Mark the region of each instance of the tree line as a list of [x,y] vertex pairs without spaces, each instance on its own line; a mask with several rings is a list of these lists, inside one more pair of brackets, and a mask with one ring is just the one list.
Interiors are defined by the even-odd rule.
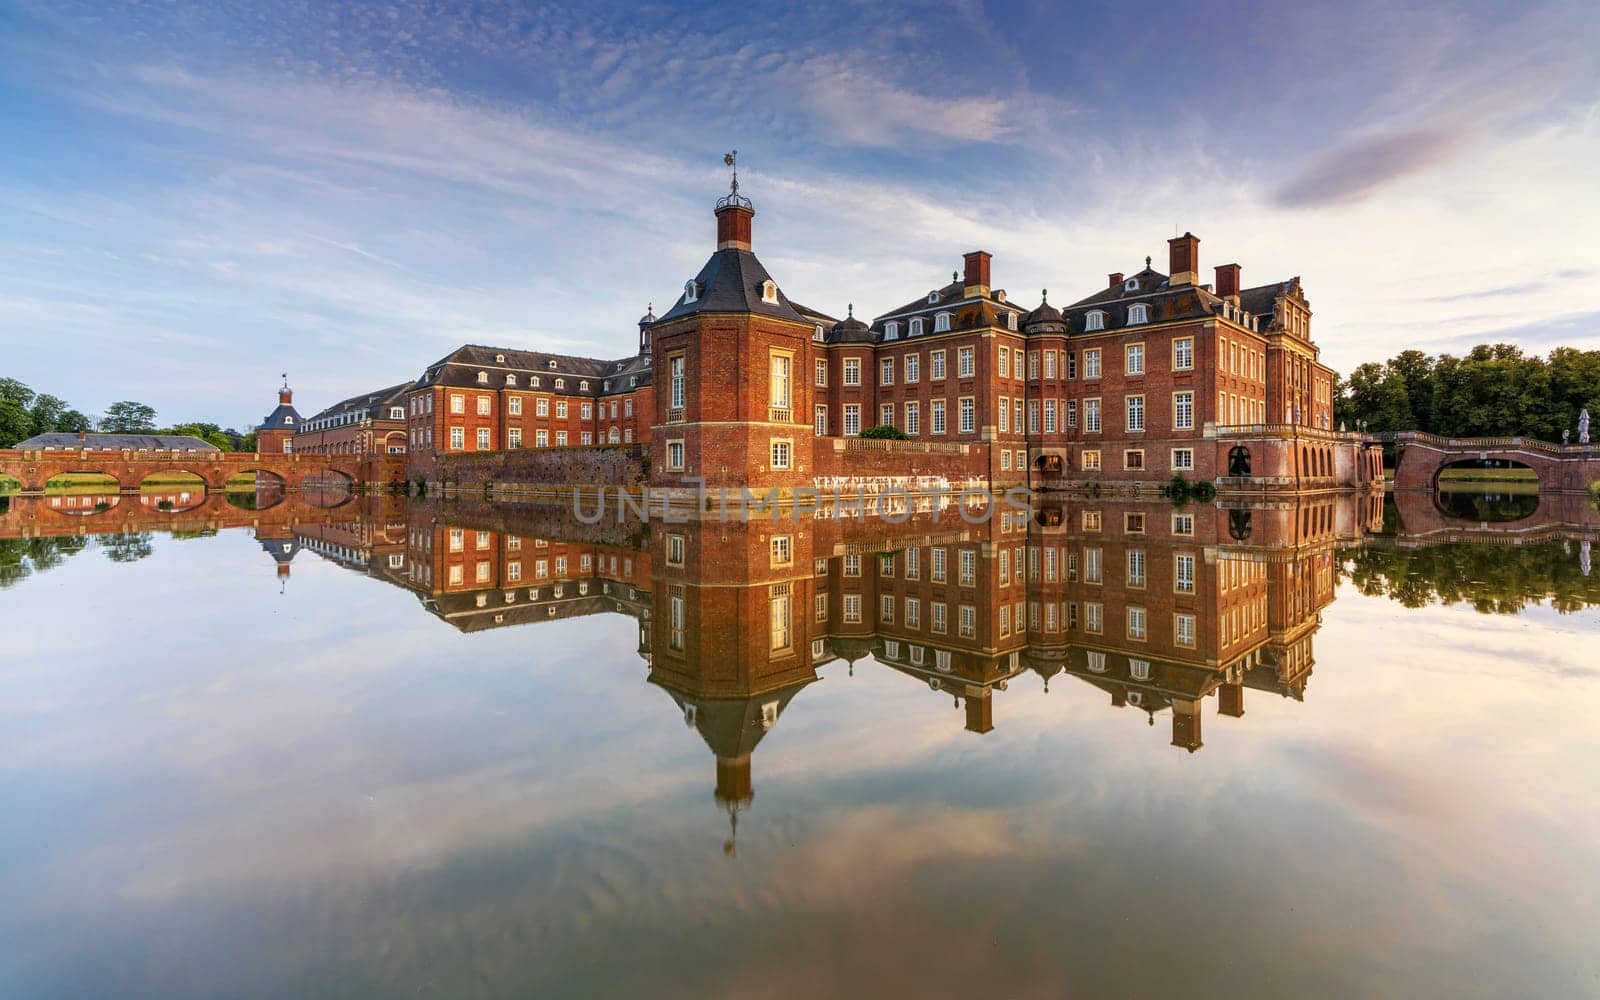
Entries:
[[44,433],[57,432],[73,433],[86,432],[188,435],[201,439],[223,451],[254,451],[255,431],[243,433],[208,422],[188,422],[158,427],[156,410],[147,404],[129,400],[112,403],[100,417],[89,416],[56,396],[35,391],[19,380],[0,377],[0,448],[11,448],[18,442]]
[[[1384,363],[1367,363],[1357,367],[1341,385],[1335,400],[1335,421],[1352,426],[1363,420],[1372,431],[1419,430],[1450,437],[1522,435],[1559,443],[1565,429],[1576,442],[1578,416],[1585,408],[1600,422],[1600,352],[1557,347],[1546,358],[1527,354],[1512,344],[1478,345],[1461,358],[1448,354],[1435,356],[1407,349]],[[1590,432],[1600,438],[1600,424]]]

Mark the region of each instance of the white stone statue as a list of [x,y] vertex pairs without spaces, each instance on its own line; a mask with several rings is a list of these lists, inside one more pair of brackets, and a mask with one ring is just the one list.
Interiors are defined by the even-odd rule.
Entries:
[[1586,408],[1581,411],[1578,423],[1579,437],[1579,444],[1590,444],[1589,425],[1590,427],[1590,416],[1589,412]]
[[1589,576],[1591,572],[1591,543],[1588,541],[1582,541],[1580,548],[1580,567],[1582,572],[1585,577]]

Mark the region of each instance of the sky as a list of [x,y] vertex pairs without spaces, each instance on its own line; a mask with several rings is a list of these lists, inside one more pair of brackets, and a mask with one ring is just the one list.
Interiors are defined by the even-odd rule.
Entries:
[[464,341],[617,358],[633,354],[646,305],[668,306],[714,248],[713,202],[728,186],[722,153],[737,148],[742,191],[755,201],[754,249],[789,297],[833,315],[874,316],[946,282],[967,249],[992,251],[994,283],[1031,308],[1045,288],[1059,305],[1098,291],[1109,272],[1165,267],[1167,238],[1188,229],[1201,237],[1201,271],[1238,261],[1246,286],[1302,276],[1324,360],[1342,372],[1407,348],[1459,353],[1480,342],[1600,347],[1600,8],[1592,3],[1093,4],[1003,3],[432,5],[240,2],[91,4],[0,0],[0,372],[94,413],[125,397],[154,404],[163,422],[259,423],[286,371],[302,413],[411,377]]

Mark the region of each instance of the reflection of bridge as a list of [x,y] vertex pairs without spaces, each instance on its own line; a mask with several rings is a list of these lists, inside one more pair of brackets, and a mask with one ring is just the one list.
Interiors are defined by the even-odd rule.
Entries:
[[1370,536],[1366,544],[1403,548],[1415,548],[1452,543],[1523,545],[1555,540],[1600,541],[1600,508],[1585,494],[1569,493],[1541,494],[1537,509],[1526,517],[1504,522],[1479,521],[1453,515],[1441,509],[1432,491],[1398,491],[1393,496],[1399,518],[1398,532],[1394,537]]
[[297,494],[288,494],[272,506],[250,511],[233,505],[223,494],[211,494],[196,505],[181,510],[165,511],[134,503],[119,504],[97,512],[65,512],[49,503],[56,497],[34,496],[10,496],[7,511],[0,513],[0,538],[23,538],[45,536],[117,534],[150,531],[189,533],[246,527],[257,529],[347,522],[361,515],[351,500],[325,507],[309,502]]
[[1435,489],[1441,470],[1459,463],[1487,461],[1505,462],[1528,467],[1538,475],[1540,490],[1548,492],[1586,492],[1592,482],[1600,481],[1600,447],[1593,445],[1560,445],[1525,437],[1481,438],[1446,438],[1422,432],[1408,431],[1394,435],[1397,449],[1394,489]]
[[172,450],[30,450],[0,449],[0,474],[18,480],[25,494],[43,493],[47,482],[61,475],[105,475],[117,481],[121,493],[137,493],[145,480],[156,475],[191,474],[204,481],[208,491],[222,492],[230,478],[255,472],[260,482],[276,482],[291,490],[331,485],[355,487],[390,485],[404,480],[404,456],[230,453]]

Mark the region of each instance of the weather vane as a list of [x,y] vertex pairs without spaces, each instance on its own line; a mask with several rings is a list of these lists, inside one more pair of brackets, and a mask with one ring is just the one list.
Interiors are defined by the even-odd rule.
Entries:
[[736,164],[737,149],[724,153],[723,160],[724,164],[732,169],[731,185],[729,194],[717,202],[718,209],[731,205],[746,208],[752,208],[750,201],[739,194],[739,189]]

